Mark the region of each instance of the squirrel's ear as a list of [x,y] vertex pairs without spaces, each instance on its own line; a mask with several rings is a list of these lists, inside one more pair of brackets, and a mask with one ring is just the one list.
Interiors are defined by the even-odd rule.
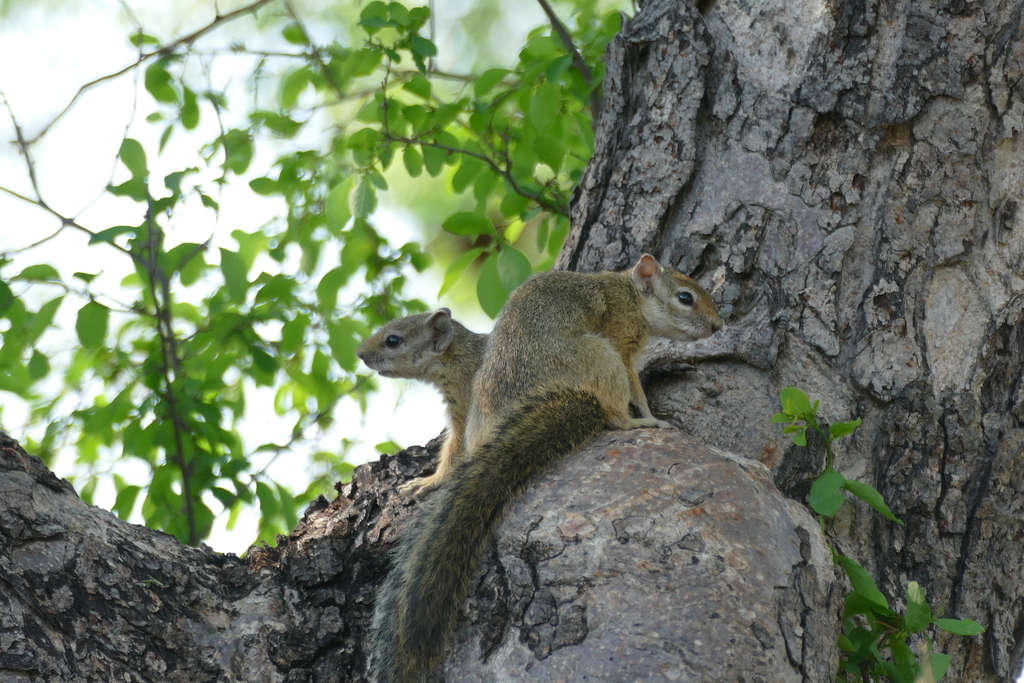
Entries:
[[440,308],[432,314],[428,320],[428,325],[431,334],[430,343],[431,350],[436,353],[442,353],[449,345],[453,337],[453,329],[450,314],[450,310],[446,308]]
[[641,291],[646,292],[653,292],[655,283],[663,269],[662,267],[654,257],[648,254],[644,254],[633,268],[632,273],[633,280]]

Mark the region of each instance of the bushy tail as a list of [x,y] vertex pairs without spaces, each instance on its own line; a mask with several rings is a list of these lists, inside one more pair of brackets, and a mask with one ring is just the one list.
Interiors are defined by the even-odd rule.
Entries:
[[453,630],[482,552],[509,506],[542,471],[578,448],[604,429],[608,421],[595,396],[579,390],[560,390],[531,399],[499,428],[495,439],[460,460],[406,531],[392,559],[392,569],[378,591],[371,646],[374,683],[416,683],[441,659],[447,635]]

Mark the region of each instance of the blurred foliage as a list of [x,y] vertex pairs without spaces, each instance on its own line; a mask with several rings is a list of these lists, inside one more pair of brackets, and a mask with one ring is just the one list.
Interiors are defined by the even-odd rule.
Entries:
[[[279,455],[332,422],[340,401],[351,400],[364,407],[375,381],[359,369],[354,350],[361,339],[386,320],[427,308],[407,291],[406,278],[429,267],[433,259],[418,242],[394,245],[373,218],[382,195],[399,207],[421,182],[463,196],[456,212],[442,202],[419,208],[429,222],[441,225],[456,247],[443,279],[442,295],[462,279],[474,277],[480,306],[494,317],[512,290],[533,272],[550,267],[568,231],[568,199],[594,149],[590,110],[603,75],[601,56],[620,25],[620,14],[588,0],[558,4],[565,25],[548,23],[530,32],[514,64],[459,73],[439,71],[429,7],[377,1],[337,7],[338,15],[354,16],[347,34],[325,43],[312,39],[314,25],[286,2],[262,0],[219,17],[198,33],[167,40],[142,25],[125,37],[138,51],[138,80],[153,99],[137,98],[148,123],[162,130],[155,150],[126,135],[118,153],[123,182],[107,186],[107,193],[137,206],[138,223],[91,230],[56,212],[40,195],[31,164],[34,143],[18,133],[35,197],[3,189],[59,217],[64,229],[88,232],[90,248],[114,248],[133,270],[121,286],[135,295],[126,303],[92,285],[95,273],[79,272],[65,279],[47,262],[15,267],[11,255],[0,255],[0,388],[31,403],[33,424],[47,424],[44,437],[25,446],[49,462],[60,445],[72,445],[84,475],[76,482],[83,499],[90,503],[101,478],[111,479],[117,492],[113,511],[124,519],[139,511],[146,524],[194,545],[208,536],[215,516],[259,509],[259,541],[291,530],[302,507],[352,469],[344,460],[349,441],[313,456],[323,472],[304,492],[291,492],[252,466],[256,453]],[[188,200],[217,213],[221,188],[251,171],[262,148],[286,151],[247,183],[253,194],[281,197],[288,209],[278,222],[230,232],[238,248],[211,248],[210,243],[169,243],[165,229]],[[274,410],[292,422],[291,439],[246,450],[237,427],[255,386],[274,390]],[[212,62],[234,53],[257,55],[251,82],[274,96],[233,101],[204,78]],[[150,163],[180,131],[194,131],[211,118],[218,133],[197,149],[194,165],[155,178]],[[196,35],[214,36],[230,21],[248,20],[260,8],[256,33],[277,32],[282,49],[260,53],[236,41],[219,52],[196,46]],[[44,338],[62,334],[53,321],[60,307],[78,308],[69,366],[54,368]],[[131,482],[112,468],[105,452],[146,464],[148,480]],[[49,287],[57,295],[31,311],[25,294]],[[246,109],[247,125],[225,126],[227,109]]]

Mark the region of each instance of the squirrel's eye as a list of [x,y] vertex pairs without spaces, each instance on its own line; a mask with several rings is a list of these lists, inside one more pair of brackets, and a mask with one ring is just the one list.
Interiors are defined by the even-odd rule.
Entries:
[[401,337],[393,334],[388,336],[384,341],[385,345],[389,348],[394,348],[400,345],[402,341]]
[[677,298],[682,305],[689,306],[693,306],[695,302],[694,296],[691,292],[683,290],[677,293]]

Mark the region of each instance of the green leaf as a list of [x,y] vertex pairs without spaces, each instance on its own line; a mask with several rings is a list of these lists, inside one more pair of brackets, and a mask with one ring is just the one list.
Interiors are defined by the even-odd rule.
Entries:
[[357,218],[354,222],[353,227],[345,236],[344,243],[341,253],[341,267],[350,274],[355,272],[377,254],[379,236],[377,234],[365,219]]
[[547,132],[554,127],[561,111],[562,99],[560,87],[550,82],[545,82],[538,86],[530,101],[529,115],[533,124],[541,133]]
[[452,179],[452,189],[457,193],[462,193],[474,180],[483,168],[483,161],[463,154],[462,163]]
[[353,214],[350,207],[349,198],[355,180],[350,176],[329,192],[324,207],[324,216],[329,230],[336,236],[341,234]]
[[218,202],[211,197],[201,192],[199,194],[202,203],[204,207],[217,211],[219,210],[219,206]]
[[443,229],[450,233],[461,236],[466,236],[483,235],[488,234],[492,235],[496,234],[493,225],[490,220],[481,214],[473,212],[460,212],[452,215],[442,223]]
[[183,102],[180,114],[180,119],[184,128],[188,130],[192,130],[196,128],[199,122],[200,116],[200,112],[195,94],[192,90],[187,87],[183,89]]
[[285,110],[293,108],[297,105],[299,97],[311,82],[311,73],[308,68],[304,67],[292,72],[283,80],[281,88],[280,100],[281,108]]
[[351,319],[342,318],[328,324],[328,342],[335,360],[342,368],[349,372],[354,372],[357,364],[355,352],[360,342],[364,329],[358,322]]
[[846,480],[842,487],[853,494],[855,496],[868,504],[884,516],[889,519],[903,525],[903,522],[894,515],[884,501],[880,493],[872,486],[853,480]]
[[158,148],[159,153],[162,153],[165,148],[168,141],[174,129],[174,125],[168,125],[165,129],[161,136],[159,140]]
[[788,423],[792,421],[792,417],[782,413],[775,413],[771,419],[771,423]]
[[557,173],[562,167],[567,151],[567,147],[561,138],[552,135],[542,134],[537,137],[533,145],[534,150],[537,154],[539,159]]
[[429,100],[431,95],[431,82],[422,75],[417,74],[403,85],[403,89],[413,93],[424,99]]
[[431,177],[437,177],[443,169],[444,164],[450,153],[448,151],[427,145],[423,145],[422,148],[424,162],[424,166]]
[[18,280],[38,281],[51,282],[62,282],[57,270],[52,266],[48,264],[36,264],[27,267],[11,279]]
[[402,110],[402,114],[406,121],[410,123],[413,128],[413,134],[417,136],[429,127],[426,125],[430,120],[428,116],[429,112],[426,108],[420,105],[407,105]]
[[222,248],[220,248],[221,260],[221,268],[230,300],[236,303],[244,303],[249,286],[247,278],[247,269],[239,253]]
[[532,200],[517,193],[513,192],[508,192],[502,200],[499,209],[502,215],[506,218],[513,218],[522,214],[530,205]]
[[259,501],[261,514],[264,519],[276,517],[280,512],[280,504],[271,488],[266,484],[261,481],[256,481],[256,494]]
[[306,45],[309,41],[302,27],[297,23],[291,23],[286,25],[282,31],[282,36],[289,43],[297,45]]
[[410,40],[410,46],[414,54],[424,57],[433,57],[437,55],[437,47],[431,40],[417,35],[413,35]]
[[395,454],[402,450],[402,447],[393,441],[385,441],[374,446],[376,451],[383,454]]
[[138,202],[146,202],[148,195],[148,189],[145,180],[141,177],[133,177],[133,178],[117,186],[108,185],[106,189],[110,193],[116,196],[126,196]]
[[173,80],[170,74],[165,67],[166,62],[163,60],[158,60],[149,66],[146,70],[144,78],[144,84],[146,89],[158,102],[169,103],[176,103],[178,99],[177,92],[173,85]]
[[1,280],[0,281],[0,313],[4,312],[11,306],[15,299],[8,285]]
[[103,242],[108,243],[112,243],[113,239],[119,235],[130,232],[135,233],[139,230],[139,226],[118,226],[98,232],[89,239],[89,245],[91,245]]
[[423,161],[422,157],[414,145],[407,145],[404,150],[403,155],[403,161],[406,169],[410,176],[414,178],[421,176],[423,168]]
[[409,10],[403,5],[398,2],[391,2],[388,7],[390,20],[401,27],[407,27],[410,25],[411,19]]
[[137,497],[141,490],[140,486],[129,485],[122,488],[117,494],[114,504],[111,509],[121,520],[127,520],[130,516],[134,508]]
[[438,297],[444,296],[454,285],[465,271],[485,250],[481,248],[474,248],[462,254],[454,260],[447,270],[445,274],[442,286],[439,292]]
[[544,72],[546,80],[550,82],[556,82],[568,68],[572,64],[573,58],[565,54],[565,56],[552,60],[546,68]]
[[37,350],[34,350],[27,367],[30,376],[33,380],[37,380],[47,375],[50,370],[50,365],[47,357]]
[[888,610],[889,606],[884,596],[878,589],[876,584],[866,570],[853,560],[840,554],[837,558],[847,575],[855,592],[875,606]]
[[780,400],[783,410],[786,414],[798,417],[813,415],[813,413],[810,402],[806,394],[801,390],[795,387],[786,387],[780,391]]
[[[33,343],[37,340],[50,325],[64,297],[60,296],[40,306],[32,321],[28,336],[28,340]],[[2,289],[7,286],[3,284],[0,288],[0,310],[4,309]]]
[[477,286],[478,298],[485,313],[492,318],[496,317],[507,300],[508,293],[502,285],[497,266],[498,258],[498,252],[492,252],[485,261],[481,268]]
[[376,168],[371,168],[367,176],[372,184],[378,189],[386,191],[388,188],[388,184],[382,173]]
[[133,46],[138,47],[144,44],[151,44],[158,45],[159,41],[156,37],[140,32],[132,33],[129,37],[129,41]]
[[317,286],[317,295],[320,302],[320,307],[325,317],[330,316],[336,306],[338,291],[347,281],[351,273],[345,268],[338,267],[330,271],[323,276]]
[[479,98],[485,95],[493,89],[507,75],[512,72],[506,69],[494,68],[484,71],[479,77],[474,85],[474,95]]
[[559,254],[569,232],[570,224],[567,217],[559,215],[555,220],[555,225],[549,238],[547,251],[553,258]]
[[284,115],[269,111],[259,111],[250,115],[251,120],[256,123],[261,124],[269,130],[282,137],[289,138],[293,137],[302,127],[302,123]]
[[265,250],[267,246],[268,240],[267,234],[260,230],[249,233],[236,229],[231,232],[231,236],[239,245],[239,250],[238,252],[247,271],[252,268],[257,255]]
[[927,602],[924,592],[917,581],[910,581],[907,588],[907,609],[904,627],[908,633],[915,633],[923,630],[930,624],[932,615],[931,610]]
[[360,17],[360,23],[367,31],[371,35],[388,23],[390,13],[386,4],[376,0],[367,5],[362,11]]
[[918,668],[916,658],[910,648],[905,641],[905,637],[900,637],[898,633],[897,636],[892,638],[889,643],[889,648],[894,661],[905,681],[911,683],[917,678]]
[[278,181],[265,177],[251,179],[248,184],[251,189],[258,194],[265,196],[273,194],[279,191],[279,186]]
[[828,517],[832,517],[842,505],[844,500],[841,489],[846,482],[845,477],[835,470],[827,469],[817,478],[811,488],[808,501],[811,507],[818,513]]
[[352,193],[350,199],[350,207],[352,215],[358,218],[365,218],[371,215],[377,206],[377,201],[376,192],[370,180],[366,176],[362,176]]
[[145,178],[148,174],[146,156],[142,145],[136,140],[129,138],[125,138],[122,142],[118,155],[121,160],[132,174],[133,178]]
[[253,143],[248,131],[237,129],[232,129],[223,135],[221,139],[225,153],[223,165],[226,171],[231,171],[239,175],[245,173],[251,161],[253,154]]
[[930,653],[929,661],[932,674],[931,681],[938,683],[944,676],[948,669],[950,662],[950,656],[942,653]]
[[941,629],[954,634],[965,636],[971,636],[978,635],[984,632],[985,628],[976,621],[969,619],[936,619],[934,623]]
[[550,59],[562,54],[563,49],[561,45],[554,37],[547,35],[533,35],[529,40],[522,52],[539,60]]
[[843,422],[831,424],[829,428],[830,434],[833,439],[846,436],[852,433],[863,422],[859,417],[856,420],[848,422]]
[[498,251],[497,268],[499,278],[505,291],[510,293],[532,275],[532,267],[528,259],[522,252],[511,246],[505,246]]
[[99,348],[103,343],[107,332],[109,309],[98,302],[90,301],[80,309],[77,317],[76,330],[79,340],[83,346],[90,349]]

